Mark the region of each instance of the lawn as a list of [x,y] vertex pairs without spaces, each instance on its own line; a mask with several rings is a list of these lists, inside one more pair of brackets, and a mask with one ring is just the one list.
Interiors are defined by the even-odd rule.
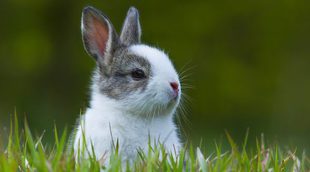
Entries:
[[172,155],[166,153],[162,146],[150,147],[147,153],[139,152],[137,160],[131,165],[125,165],[121,163],[121,155],[118,155],[117,150],[111,155],[109,163],[105,166],[99,164],[105,164],[101,158],[98,162],[94,156],[88,159],[81,159],[76,163],[73,155],[73,151],[67,149],[68,133],[65,129],[60,135],[55,126],[54,132],[54,142],[50,143],[42,143],[43,134],[37,137],[33,136],[26,122],[21,129],[18,125],[16,117],[11,123],[11,127],[8,135],[7,141],[0,140],[0,172],[13,171],[37,171],[41,172],[48,171],[98,171],[101,169],[108,171],[147,171],[204,171],[310,171],[310,161],[305,152],[301,153],[300,155],[296,155],[295,150],[290,150],[282,149],[276,145],[265,145],[262,139],[257,141],[254,149],[247,149],[247,138],[248,134],[245,136],[244,143],[240,145],[236,144],[227,132],[227,141],[230,145],[230,149],[224,151],[221,147],[221,144],[216,144],[213,153],[209,154],[205,154],[198,147],[186,146],[175,160]]

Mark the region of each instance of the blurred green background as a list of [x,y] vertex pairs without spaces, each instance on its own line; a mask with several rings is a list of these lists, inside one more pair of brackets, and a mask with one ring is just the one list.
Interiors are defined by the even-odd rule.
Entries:
[[141,1],[102,0],[94,1],[58,0],[0,0],[0,124],[2,129],[9,125],[9,119],[15,108],[20,119],[26,117],[31,128],[38,133],[46,130],[47,138],[53,135],[52,129],[55,123],[60,130],[67,126],[71,129],[80,113],[88,104],[88,89],[91,73],[95,63],[83,50],[80,32],[81,9],[86,5],[92,5],[102,10],[109,16],[117,30],[120,30],[128,8],[132,5],[136,6],[140,12],[144,42],[164,49],[170,56],[178,70],[184,69],[189,76],[186,82],[195,88],[185,90],[191,99],[186,116],[189,122],[183,121],[184,134],[188,139],[198,143],[201,138],[210,143],[225,137],[224,131],[227,130],[236,140],[241,141],[247,129],[250,128],[250,141],[255,142],[255,137],[260,137],[260,133],[265,133],[266,139],[286,145],[300,145],[304,148],[310,147],[310,46],[310,1],[302,0],[263,0],[257,1],[237,0],[167,1],[163,0]]

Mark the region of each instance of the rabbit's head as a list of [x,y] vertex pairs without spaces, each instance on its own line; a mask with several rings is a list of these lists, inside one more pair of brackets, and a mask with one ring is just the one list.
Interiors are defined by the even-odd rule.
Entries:
[[176,108],[180,101],[181,89],[178,75],[167,55],[161,50],[140,43],[141,31],[138,11],[132,6],[128,11],[120,36],[116,32],[110,20],[102,13],[98,10],[92,7],[87,7],[83,9],[82,20],[82,33],[85,50],[96,60],[97,66],[93,80],[93,96],[100,96],[109,101],[114,103],[119,108],[132,114],[150,116],[171,114]]

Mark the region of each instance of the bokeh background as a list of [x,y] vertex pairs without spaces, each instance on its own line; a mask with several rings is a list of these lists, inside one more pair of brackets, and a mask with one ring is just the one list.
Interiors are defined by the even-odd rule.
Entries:
[[26,117],[32,130],[41,134],[44,129],[47,140],[53,135],[52,129],[55,123],[60,130],[66,126],[71,129],[80,113],[88,106],[88,87],[92,70],[95,64],[83,49],[80,32],[81,9],[86,5],[92,5],[102,10],[109,16],[117,30],[120,30],[128,8],[134,4],[140,11],[143,34],[143,42],[162,48],[168,53],[179,71],[182,69],[188,77],[185,82],[194,88],[184,90],[191,100],[187,105],[186,119],[182,123],[184,137],[198,144],[201,139],[208,143],[225,139],[226,129],[238,143],[244,139],[245,131],[250,128],[250,142],[254,143],[261,133],[265,133],[265,139],[274,142],[289,146],[310,147],[310,44],[310,1],[302,0],[269,0],[251,1],[243,0],[233,1],[229,0],[173,1],[158,0],[142,1],[100,0],[93,1],[59,0],[0,0],[0,128],[8,128],[10,116],[16,111],[21,121]]

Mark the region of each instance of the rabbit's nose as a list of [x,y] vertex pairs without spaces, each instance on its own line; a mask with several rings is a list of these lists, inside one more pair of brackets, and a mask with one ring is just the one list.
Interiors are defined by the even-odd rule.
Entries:
[[179,84],[176,82],[170,82],[170,86],[171,86],[175,94],[175,96],[177,96],[179,91]]

